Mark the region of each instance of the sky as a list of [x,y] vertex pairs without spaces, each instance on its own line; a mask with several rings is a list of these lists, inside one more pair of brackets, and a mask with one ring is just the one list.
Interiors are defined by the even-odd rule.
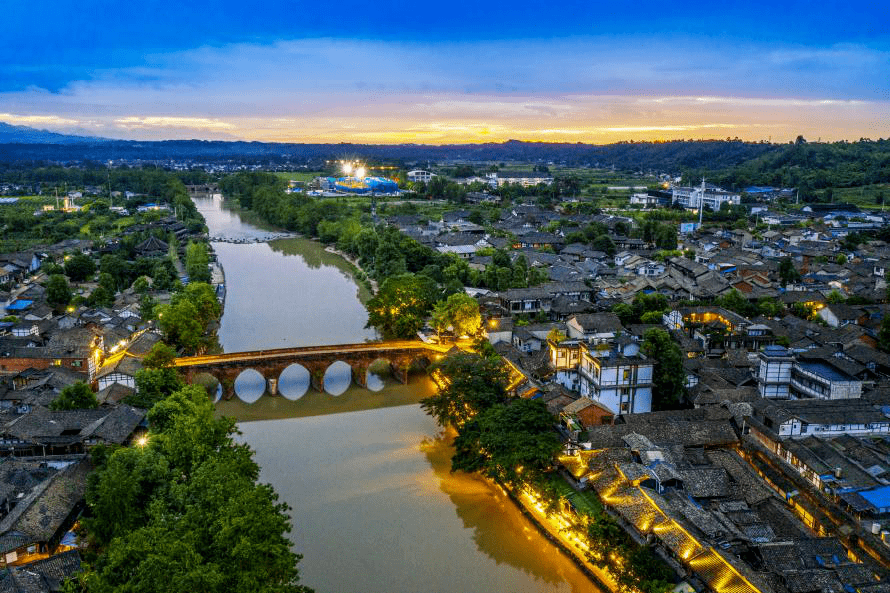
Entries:
[[126,3],[115,0],[32,0],[5,5],[0,39],[0,121],[60,132],[136,140],[185,139],[432,144],[518,140],[605,143],[618,141],[732,137],[786,142],[798,136],[824,141],[890,138],[890,2],[872,0],[671,2],[515,1],[456,0],[436,3],[342,0],[336,3],[154,0]]

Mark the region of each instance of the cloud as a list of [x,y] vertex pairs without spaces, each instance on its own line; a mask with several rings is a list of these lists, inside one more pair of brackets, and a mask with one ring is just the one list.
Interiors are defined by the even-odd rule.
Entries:
[[55,93],[34,89],[0,94],[0,111],[21,123],[42,125],[61,131],[78,126],[100,127],[107,136],[131,138],[192,138],[340,142],[427,142],[496,141],[514,138],[599,142],[633,138],[736,136],[753,139],[801,133],[814,137],[847,138],[889,136],[887,84],[890,79],[890,52],[850,45],[821,48],[732,44],[708,39],[615,37],[425,43],[329,39],[288,40],[265,44],[237,44],[147,55],[138,67],[99,70]]

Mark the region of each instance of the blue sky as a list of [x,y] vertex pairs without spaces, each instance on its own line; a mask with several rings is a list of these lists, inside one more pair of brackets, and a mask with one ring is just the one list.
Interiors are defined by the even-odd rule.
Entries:
[[727,137],[788,139],[800,134],[828,139],[890,136],[890,3],[878,2],[592,2],[457,2],[420,4],[388,0],[371,4],[345,0],[329,6],[289,1],[265,3],[147,0],[133,4],[99,0],[63,1],[34,0],[5,7],[3,36],[0,41],[0,121],[58,130],[128,138],[232,138],[304,141],[434,142],[503,140],[509,138],[603,142],[626,138]]

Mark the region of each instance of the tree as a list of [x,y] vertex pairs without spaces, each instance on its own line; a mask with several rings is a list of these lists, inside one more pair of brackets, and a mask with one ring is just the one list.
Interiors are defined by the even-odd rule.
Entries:
[[685,395],[685,383],[686,377],[682,362],[682,354],[679,347],[671,338],[667,331],[659,328],[652,328],[645,332],[641,350],[646,356],[654,361],[653,388],[653,410],[675,409],[679,406]]
[[452,459],[452,469],[470,472],[480,472],[492,478],[514,486],[538,482],[553,464],[553,456],[562,449],[561,441],[554,428],[554,419],[542,401],[518,398],[507,403],[497,404],[481,412],[464,424],[454,442],[455,453]]
[[433,376],[438,378],[442,386],[436,394],[421,401],[421,406],[443,426],[449,425],[460,427],[468,420],[482,411],[506,399],[506,387],[508,383],[508,372],[500,358],[483,357],[476,354],[458,353],[447,357],[433,368]]
[[209,259],[206,245],[203,243],[189,242],[186,248],[186,273],[189,277],[190,282],[210,283],[211,279],[211,274],[208,267]]
[[435,282],[426,276],[410,274],[402,274],[387,278],[382,284],[377,294],[366,305],[369,315],[367,327],[375,327],[387,336],[402,338],[413,337],[422,326],[427,315],[433,307],[437,289]]
[[566,334],[557,328],[555,327],[551,329],[547,336],[547,340],[558,344],[559,343],[567,339]]
[[111,307],[114,302],[114,294],[107,287],[100,284],[93,291],[88,298],[87,302],[92,306],[99,307]]
[[83,281],[92,276],[96,270],[96,266],[92,258],[84,254],[78,254],[71,256],[64,264],[65,273],[72,281],[77,282]]
[[47,303],[56,308],[60,309],[68,305],[72,298],[72,294],[68,283],[64,275],[59,274],[55,274],[50,276],[46,286],[46,299]]
[[878,335],[878,348],[885,352],[890,352],[890,316],[884,315]]
[[790,257],[785,257],[780,262],[778,266],[778,271],[781,283],[783,287],[790,283],[798,282],[801,278],[799,271],[795,268],[794,264]]
[[146,276],[141,276],[135,280],[132,286],[133,290],[138,294],[143,295],[147,293],[150,287]]
[[[446,327],[450,326],[456,337],[465,335],[472,336],[476,335],[481,328],[481,318],[478,302],[465,293],[456,293],[449,296],[442,304],[441,311]],[[438,303],[435,310],[439,310]]]
[[95,560],[84,564],[76,585],[68,590],[153,592],[226,591],[307,593],[311,590],[299,584],[298,557],[285,535],[291,528],[286,505],[278,502],[272,486],[258,484],[259,471],[248,446],[233,442],[234,421],[217,417],[203,389],[191,385],[172,394],[149,411],[150,437],[147,445],[139,448],[95,449],[93,459],[96,466],[88,481],[86,499],[89,510],[83,521]]
[[64,387],[59,396],[50,403],[49,408],[52,410],[63,410],[90,409],[98,407],[98,402],[94,393],[87,384],[80,381]]
[[839,265],[844,265],[847,263],[848,259],[846,255],[842,253],[841,253],[837,255],[836,259],[836,263]]

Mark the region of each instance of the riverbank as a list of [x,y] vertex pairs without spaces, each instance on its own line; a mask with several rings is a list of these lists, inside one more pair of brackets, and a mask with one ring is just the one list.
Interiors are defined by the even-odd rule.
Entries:
[[[353,266],[357,271],[361,272],[365,279],[372,294],[372,296],[378,292],[379,288],[377,281],[370,277],[366,271],[361,266],[359,262],[344,252],[339,250],[332,246],[326,246],[325,250],[330,253],[335,254],[341,257]],[[363,304],[367,303],[363,300]]]

